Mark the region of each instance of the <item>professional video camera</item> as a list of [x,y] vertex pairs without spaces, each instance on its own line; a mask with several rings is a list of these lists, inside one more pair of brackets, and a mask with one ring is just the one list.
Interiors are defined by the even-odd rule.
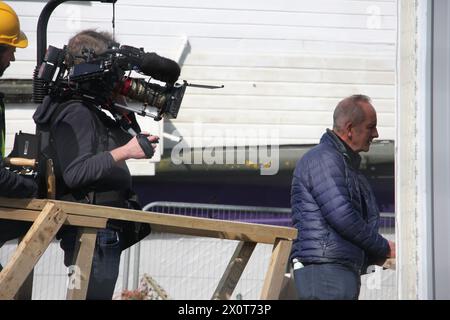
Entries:
[[[176,62],[153,53],[147,53],[142,49],[124,45],[110,48],[101,54],[97,54],[89,48],[83,49],[82,56],[69,58],[83,61],[70,67],[66,64],[68,57],[66,47],[60,49],[50,45],[39,70],[38,77],[41,81],[43,89],[40,94],[67,99],[74,98],[92,101],[103,108],[110,110],[114,107],[131,111],[143,116],[148,116],[160,121],[163,117],[176,119],[186,88],[189,84],[185,81],[181,84],[176,83],[180,73],[180,68]],[[111,97],[114,94],[120,94],[143,103],[142,107],[134,107],[116,103]],[[131,70],[151,78],[147,80],[143,78],[131,78]],[[152,78],[166,83],[164,86],[149,82]]]

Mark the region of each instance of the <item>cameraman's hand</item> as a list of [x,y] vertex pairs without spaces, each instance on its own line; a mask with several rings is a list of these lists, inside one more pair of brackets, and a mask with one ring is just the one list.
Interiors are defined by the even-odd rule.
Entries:
[[[145,154],[135,136],[128,143],[121,147],[115,149],[110,152],[115,162],[118,162],[130,159],[142,159],[146,158]],[[152,144],[153,149],[157,148],[154,143],[158,142],[159,138],[158,136],[149,135],[147,138]],[[144,132],[143,132],[143,134],[149,134]]]

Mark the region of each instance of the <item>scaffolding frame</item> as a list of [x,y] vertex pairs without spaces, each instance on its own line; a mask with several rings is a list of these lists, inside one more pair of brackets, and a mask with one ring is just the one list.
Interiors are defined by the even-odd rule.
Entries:
[[12,257],[0,274],[0,299],[13,299],[20,289],[58,231],[65,224],[79,227],[75,264],[80,268],[79,286],[68,287],[66,299],[77,300],[85,299],[87,290],[96,238],[97,229],[105,228],[108,219],[131,221],[151,224],[153,231],[240,241],[229,262],[212,296],[213,299],[226,299],[230,298],[257,243],[273,244],[272,254],[260,297],[262,299],[278,299],[281,291],[284,273],[292,245],[292,241],[297,235],[297,230],[293,228],[193,217],[157,213],[52,200],[40,199],[14,199],[0,198],[0,219],[27,221],[33,222],[32,226],[19,244]]

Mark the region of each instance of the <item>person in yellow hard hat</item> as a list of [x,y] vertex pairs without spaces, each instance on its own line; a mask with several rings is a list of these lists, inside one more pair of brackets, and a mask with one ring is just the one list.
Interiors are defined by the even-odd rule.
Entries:
[[[9,66],[11,61],[16,60],[14,55],[16,48],[24,48],[28,46],[28,41],[26,36],[20,29],[20,25],[18,17],[15,11],[8,5],[0,0],[0,78]],[[21,198],[32,197],[37,194],[37,186],[34,181],[23,176],[14,173],[0,166],[0,197],[8,197]],[[0,247],[6,241],[14,239],[24,235],[32,224],[26,222],[7,220],[1,220],[0,227]],[[3,100],[4,96],[0,91],[0,164],[5,154],[5,110]]]
[[[0,78],[9,66],[11,61],[15,61],[15,52],[16,48],[24,48],[28,46],[28,41],[26,36],[20,29],[20,23],[17,14],[9,5],[0,0]],[[28,197],[36,193],[36,186],[34,182],[19,175],[14,174],[4,168],[0,168],[0,196],[21,197]],[[0,161],[5,155],[5,110],[3,100],[4,96],[0,91]]]
[[[20,23],[16,12],[8,5],[2,1],[0,1],[0,78],[9,66],[11,61],[15,61],[15,54],[16,47],[23,48],[28,47],[28,41],[26,36],[20,29]],[[5,121],[4,110],[3,95],[0,91],[0,150],[2,158],[4,157],[5,145],[4,141],[5,137]]]
[[14,53],[16,48],[24,48],[28,46],[28,40],[26,36],[20,29],[20,23],[17,15],[15,11],[7,4],[0,0],[0,78],[4,72],[9,66],[11,61],[15,61]]

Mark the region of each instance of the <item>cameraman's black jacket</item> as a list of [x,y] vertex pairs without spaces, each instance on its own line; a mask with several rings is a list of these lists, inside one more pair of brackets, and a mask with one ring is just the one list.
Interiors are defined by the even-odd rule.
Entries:
[[[36,183],[32,180],[12,172],[0,166],[0,197],[12,197],[16,198],[31,197],[35,195],[37,191],[37,187]],[[5,109],[3,101],[3,93],[0,93],[0,164],[3,157],[3,153],[5,133]]]
[[[109,151],[126,144],[132,137],[121,129],[116,122],[94,106],[87,103],[75,100],[62,103],[46,97],[42,104],[38,106],[33,118],[38,128],[48,128],[50,132],[50,152],[45,153],[53,158],[56,180],[56,198],[62,200],[125,208],[140,209],[131,188],[131,175],[125,162],[115,163]],[[146,224],[120,221],[109,221],[108,226],[119,231],[123,241],[122,249],[129,247],[150,233],[150,226]]]

